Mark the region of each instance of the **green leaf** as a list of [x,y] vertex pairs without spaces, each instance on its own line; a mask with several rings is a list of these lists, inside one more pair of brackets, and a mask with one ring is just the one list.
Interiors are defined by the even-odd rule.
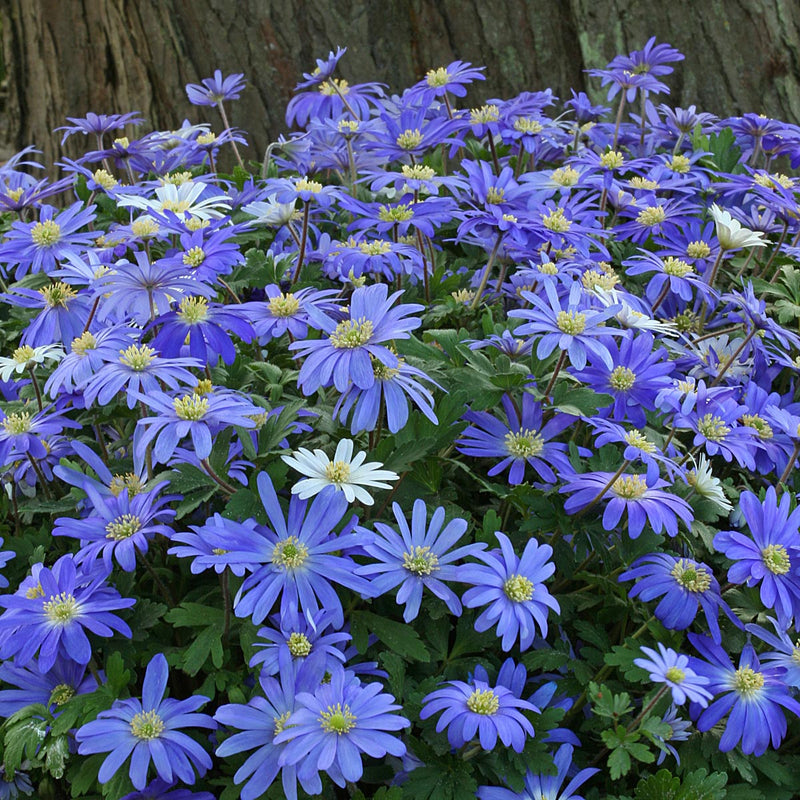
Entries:
[[430,654],[414,628],[409,625],[391,620],[366,611],[353,613],[352,618],[358,620],[362,627],[366,628],[370,633],[374,633],[383,644],[406,659],[426,662],[430,661]]
[[597,414],[598,409],[610,405],[613,399],[610,395],[598,393],[587,387],[578,387],[570,381],[559,381],[556,385],[552,398],[552,403],[555,408],[563,413],[579,416],[586,416],[591,417]]
[[210,654],[213,666],[218,669],[223,665],[222,625],[211,625],[198,632],[189,647],[185,649],[181,655],[180,665],[184,672],[191,676],[196,675],[204,665]]
[[125,668],[123,658],[120,653],[115,651],[108,658],[106,664],[106,685],[113,695],[117,697],[129,686],[131,678],[131,672]]
[[631,768],[631,760],[629,754],[622,748],[618,748],[610,753],[607,763],[609,770],[609,775],[612,780],[617,780],[628,773]]

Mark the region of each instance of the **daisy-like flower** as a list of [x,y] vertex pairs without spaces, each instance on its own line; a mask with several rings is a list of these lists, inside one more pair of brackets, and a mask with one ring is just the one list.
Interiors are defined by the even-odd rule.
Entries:
[[477,796],[480,800],[584,800],[581,796],[575,793],[578,788],[600,770],[591,767],[580,770],[572,777],[562,789],[564,782],[574,770],[572,760],[574,749],[572,745],[567,743],[562,745],[553,757],[557,771],[555,775],[546,775],[529,771],[526,773],[523,791],[518,793],[505,788],[483,786],[478,789]]
[[100,783],[107,783],[130,757],[129,776],[134,787],[141,790],[145,787],[150,763],[154,764],[158,777],[166,781],[177,779],[187,784],[195,783],[195,768],[201,776],[212,764],[210,756],[196,741],[180,730],[186,727],[216,729],[216,724],[210,716],[194,712],[210,700],[207,696],[195,695],[183,701],[164,697],[168,679],[168,665],[164,654],[158,654],[151,659],[146,670],[142,691],[142,699],[132,698],[115,701],[110,709],[99,713],[97,719],[82,726],[76,733],[79,754],[109,753],[100,768],[98,776]]
[[546,299],[525,291],[521,291],[521,297],[532,305],[532,309],[512,309],[507,316],[520,318],[527,321],[514,330],[517,335],[541,336],[536,353],[537,358],[544,359],[557,349],[567,353],[573,367],[580,370],[585,367],[588,353],[612,369],[614,364],[608,350],[601,341],[604,337],[621,334],[621,330],[601,325],[620,309],[617,305],[610,306],[599,312],[587,308],[583,299],[584,294],[581,282],[576,280],[571,287],[567,299],[561,300],[553,283],[548,281],[544,285]]
[[741,628],[740,624],[721,597],[720,587],[710,568],[706,564],[687,558],[678,558],[665,553],[653,553],[635,560],[629,569],[619,576],[618,581],[638,580],[629,592],[631,598],[639,597],[644,603],[662,597],[654,612],[656,617],[667,629],[682,630],[689,627],[696,617],[698,610],[702,608],[709,628],[715,641],[720,641],[721,635],[718,620],[718,613],[721,608],[731,620]]
[[460,581],[474,585],[462,597],[464,605],[469,609],[489,605],[475,621],[475,630],[482,632],[497,624],[497,635],[502,637],[502,649],[507,652],[518,640],[520,649],[524,651],[532,645],[537,625],[543,637],[547,635],[548,626],[547,619],[549,609],[560,613],[559,603],[549,593],[543,582],[555,572],[555,565],[550,559],[554,550],[547,544],[540,545],[534,538],[529,539],[521,557],[517,557],[509,538],[499,530],[495,534],[501,549],[485,553],[475,552],[475,557],[483,561],[485,565],[469,564],[461,568]]
[[299,448],[291,455],[281,455],[282,460],[306,477],[297,482],[292,488],[292,494],[298,495],[300,499],[306,499],[318,494],[328,486],[332,486],[338,491],[342,491],[348,504],[358,501],[366,505],[373,505],[374,500],[364,487],[384,489],[392,489],[391,485],[384,482],[388,480],[396,480],[400,477],[393,471],[380,469],[383,463],[377,462],[364,463],[367,455],[365,451],[360,451],[353,456],[353,441],[349,439],[341,439],[337,445],[332,461],[323,450],[316,449],[312,452],[305,448]]
[[0,619],[0,634],[2,638],[0,657],[4,659],[14,656],[17,666],[25,666],[39,652],[38,666],[41,672],[48,672],[59,658],[66,657],[80,664],[88,664],[92,655],[92,647],[86,634],[87,630],[98,635],[109,637],[116,631],[130,638],[131,630],[123,620],[109,612],[133,606],[135,599],[123,598],[113,589],[105,585],[106,574],[102,571],[83,568],[79,571],[72,555],[65,555],[58,559],[51,569],[35,564],[32,572],[36,576],[23,591],[21,586],[17,593],[0,597],[0,605],[6,609]]
[[745,247],[762,247],[768,244],[763,238],[764,234],[743,227],[739,221],[733,218],[729,211],[722,209],[716,203],[711,205],[710,214],[715,223],[717,238],[723,251],[737,249]]
[[690,709],[700,732],[709,731],[729,712],[726,726],[719,743],[719,749],[726,753],[739,743],[744,754],[762,755],[770,744],[777,749],[786,734],[787,724],[785,716],[779,706],[800,717],[800,703],[791,696],[782,678],[782,670],[778,668],[762,668],[752,645],[748,644],[743,648],[737,669],[721,645],[704,636],[689,634],[690,641],[706,660],[692,658],[690,663],[694,671],[709,678],[709,688],[717,698],[700,714],[696,707]]
[[288,347],[304,359],[298,378],[298,384],[305,395],[310,395],[321,387],[327,387],[332,383],[339,392],[345,392],[351,383],[363,389],[370,389],[376,380],[371,357],[389,368],[398,368],[398,358],[388,347],[391,340],[409,338],[409,332],[420,326],[422,320],[408,315],[423,311],[423,306],[416,304],[393,305],[403,292],[388,293],[388,286],[383,283],[356,289],[351,298],[348,314],[338,322],[311,304],[306,308],[312,321],[328,335],[324,338],[293,343]]
[[215,107],[223,101],[238,99],[245,86],[244,74],[232,74],[223,78],[221,70],[215,70],[213,78],[204,78],[200,84],[187,84],[185,88],[189,100],[192,104]]
[[721,512],[726,513],[732,511],[733,507],[722,489],[721,481],[713,475],[709,462],[705,455],[701,453],[694,459],[694,468],[686,472],[686,480],[696,494],[713,502]]
[[[461,614],[461,604],[456,594],[442,582],[460,580],[460,571],[455,562],[469,555],[474,555],[485,548],[484,543],[470,544],[451,550],[452,546],[466,533],[467,521],[456,517],[445,525],[445,508],[436,508],[428,524],[426,504],[421,498],[414,503],[410,527],[400,506],[394,502],[392,507],[400,532],[382,523],[375,523],[376,532],[369,543],[364,545],[365,552],[377,561],[357,569],[357,574],[373,578],[371,585],[376,595],[381,595],[400,585],[397,597],[398,604],[405,604],[404,619],[407,624],[418,616],[424,588],[428,589],[445,602],[451,613],[457,616]],[[371,535],[365,528],[358,528],[366,535]]]
[[782,625],[788,625],[792,618],[800,616],[800,533],[800,507],[790,512],[790,493],[784,493],[778,502],[775,487],[769,486],[762,504],[753,492],[745,491],[740,498],[740,507],[751,534],[752,538],[736,531],[724,531],[717,533],[714,539],[714,547],[734,562],[728,571],[728,579],[734,583],[745,583],[749,586],[760,584],[760,599],[767,608],[774,608]]
[[451,681],[443,688],[435,690],[423,698],[420,718],[424,720],[440,711],[444,712],[439,719],[436,726],[437,733],[447,728],[448,740],[452,747],[460,748],[477,737],[483,750],[493,750],[499,737],[504,746],[513,748],[517,752],[522,752],[528,736],[534,737],[534,728],[521,711],[532,711],[539,714],[539,709],[531,703],[516,696],[512,690],[505,686],[499,685],[492,687],[485,681],[475,679],[470,683],[459,681]]
[[542,481],[549,484],[556,483],[556,472],[563,476],[573,471],[567,455],[568,445],[549,441],[575,422],[576,418],[570,415],[556,413],[544,424],[542,407],[529,392],[522,396],[521,420],[512,400],[508,395],[504,395],[501,402],[508,421],[507,425],[488,412],[466,411],[462,418],[471,423],[456,443],[458,451],[467,455],[479,457],[500,458],[500,462],[489,470],[488,475],[494,476],[509,468],[509,484],[516,485],[524,481],[526,465],[532,467]]
[[771,667],[779,667],[784,671],[782,677],[786,684],[795,688],[800,688],[800,640],[796,635],[792,638],[780,623],[772,617],[767,617],[773,626],[775,634],[759,625],[751,623],[745,626],[746,630],[754,635],[775,649],[761,654],[759,660]]
[[678,653],[658,642],[658,651],[648,647],[640,647],[641,651],[648,658],[636,658],[633,663],[650,673],[649,677],[652,681],[665,684],[671,690],[672,702],[676,705],[681,705],[687,700],[705,707],[713,695],[705,688],[709,681],[706,677],[698,675],[689,666],[689,657]]
[[587,509],[608,498],[609,502],[604,511],[602,523],[605,530],[610,531],[616,528],[625,510],[628,515],[628,535],[633,539],[639,537],[647,521],[656,533],[664,531],[671,537],[677,536],[679,518],[689,528],[695,516],[686,500],[662,490],[669,483],[659,479],[649,486],[645,475],[623,473],[618,476],[607,472],[594,472],[565,476],[565,484],[559,491],[563,493],[574,493],[565,501],[564,510],[569,514]]
[[[188,181],[180,185],[166,184],[155,189],[155,199],[150,199],[135,195],[118,195],[117,204],[121,206],[132,207],[159,214],[171,212],[177,215],[179,219],[185,219],[188,215],[203,220],[218,219],[224,217],[224,212],[230,210],[230,203],[226,195],[222,194],[209,193],[209,184],[197,181]],[[206,192],[206,197],[200,198]]]
[[16,687],[3,689],[0,693],[0,717],[7,718],[26,706],[35,703],[41,704],[48,708],[54,716],[58,716],[61,707],[74,696],[94,692],[99,687],[95,677],[87,673],[85,665],[81,665],[68,659],[64,659],[56,662],[52,669],[45,673],[40,672],[34,661],[28,667],[21,667],[10,661],[0,664],[0,679],[4,685]]
[[399,758],[406,753],[406,746],[394,733],[410,726],[410,721],[396,713],[403,707],[394,703],[394,696],[383,692],[379,683],[363,684],[353,672],[337,669],[332,673],[330,682],[321,684],[314,692],[297,692],[296,707],[274,739],[275,744],[286,744],[279,759],[279,765],[297,766],[297,778],[305,791],[317,795],[323,790],[319,772],[323,771],[340,787],[359,780],[363,775],[362,752],[374,758],[383,758],[388,754]]
[[66,355],[61,345],[50,344],[34,348],[28,345],[24,345],[17,348],[10,357],[0,357],[0,380],[7,381],[14,375],[20,375],[26,371],[34,368],[38,365],[44,364],[46,361],[57,362]]

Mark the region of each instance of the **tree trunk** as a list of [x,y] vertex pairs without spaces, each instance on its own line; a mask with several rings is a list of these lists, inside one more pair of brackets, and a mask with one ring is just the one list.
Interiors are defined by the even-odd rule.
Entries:
[[[87,147],[81,136],[72,137],[62,151],[52,131],[70,116],[139,110],[154,128],[175,128],[186,118],[193,122],[212,121],[213,110],[189,105],[183,86],[211,75],[216,70],[245,73],[249,87],[230,109],[231,123],[249,132],[248,158],[260,160],[268,143],[285,130],[284,109],[301,74],[338,45],[349,47],[339,73],[352,83],[379,80],[396,93],[423,77],[426,71],[458,59],[486,66],[487,81],[472,90],[471,103],[550,87],[562,98],[569,98],[569,88],[587,89],[586,68],[604,66],[614,55],[642,47],[651,35],[671,44],[687,55],[667,81],[674,91],[663,101],[726,115],[752,111],[791,121],[800,119],[800,4],[795,0],[676,0],[660,4],[634,0],[459,0],[337,1],[305,0],[87,0],[0,0],[7,96],[1,136],[11,152],[31,143],[42,149],[47,162],[61,154],[75,156]],[[602,99],[596,80],[587,80],[595,98]]]

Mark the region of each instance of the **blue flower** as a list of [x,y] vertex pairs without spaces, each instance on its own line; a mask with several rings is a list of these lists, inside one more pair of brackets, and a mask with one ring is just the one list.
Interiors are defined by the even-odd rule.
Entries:
[[797,532],[800,525],[800,507],[790,512],[790,494],[785,492],[778,503],[775,487],[769,486],[762,504],[753,492],[745,491],[740,498],[740,507],[751,533],[752,539],[737,531],[724,531],[717,533],[713,545],[735,563],[728,569],[728,579],[733,583],[745,583],[749,586],[760,584],[760,599],[767,608],[774,608],[782,625],[789,625],[793,618],[800,616],[800,537]]
[[199,694],[182,701],[164,697],[168,679],[168,666],[164,654],[158,654],[149,661],[143,684],[141,700],[134,698],[115,701],[110,709],[99,713],[97,719],[82,726],[75,734],[80,755],[109,752],[100,768],[98,776],[100,783],[107,783],[130,757],[129,775],[134,787],[141,790],[146,786],[149,766],[152,760],[159,778],[169,782],[175,778],[190,785],[195,782],[195,768],[202,776],[212,763],[208,753],[195,741],[179,729],[187,727],[216,728],[216,724],[210,716],[194,712],[210,699]]
[[445,508],[436,508],[428,525],[426,504],[421,498],[414,502],[410,527],[400,506],[393,502],[393,511],[401,533],[382,523],[375,522],[376,533],[372,534],[364,528],[356,529],[369,538],[363,546],[364,552],[378,561],[358,568],[357,574],[372,577],[371,588],[377,597],[399,586],[397,604],[405,604],[404,619],[407,624],[417,617],[425,587],[444,601],[451,613],[457,616],[461,614],[461,604],[457,596],[443,581],[462,580],[460,569],[453,563],[469,555],[475,555],[486,547],[483,543],[469,544],[450,550],[467,530],[467,521],[458,517],[445,524]]
[[358,781],[363,775],[362,752],[373,758],[382,758],[388,755],[399,757],[405,754],[407,746],[393,733],[410,726],[409,720],[393,712],[401,710],[401,706],[395,704],[393,696],[383,692],[379,683],[363,684],[353,672],[338,669],[333,672],[329,683],[322,684],[313,692],[299,692],[296,697],[296,708],[274,740],[276,744],[286,743],[278,764],[296,766],[298,779],[306,792],[317,795],[322,789],[319,771],[325,771],[337,786],[344,787],[346,783]]
[[586,768],[577,772],[562,790],[562,785],[572,770],[573,745],[563,744],[553,757],[557,771],[556,775],[535,774],[529,770],[526,774],[523,792],[517,793],[509,789],[483,786],[478,789],[477,796],[480,800],[584,800],[574,792],[600,769],[595,768]]
[[463,595],[463,604],[469,608],[489,606],[475,621],[475,629],[481,633],[497,623],[497,635],[502,637],[502,649],[507,652],[518,639],[521,651],[531,647],[538,626],[542,636],[547,636],[548,608],[560,613],[560,605],[549,593],[543,582],[555,572],[555,565],[549,560],[553,552],[549,545],[541,545],[533,538],[529,539],[521,557],[517,557],[510,541],[506,535],[499,531],[494,534],[500,544],[500,550],[473,554],[486,565],[469,564],[461,568],[460,581],[475,585]]
[[99,686],[93,675],[86,675],[86,666],[64,659],[56,663],[50,671],[43,673],[38,669],[38,665],[23,667],[11,662],[6,662],[0,665],[0,679],[3,683],[18,688],[8,688],[0,691],[0,717],[9,717],[27,705],[38,703],[48,707],[54,716],[58,716],[60,707],[74,696],[94,692]]
[[333,383],[339,393],[347,390],[351,382],[362,389],[370,389],[376,380],[372,362],[373,358],[388,368],[398,368],[398,358],[387,346],[391,340],[409,338],[409,331],[420,326],[421,320],[410,315],[423,310],[423,306],[416,304],[403,304],[391,308],[403,292],[395,292],[389,296],[387,284],[378,284],[357,289],[353,292],[347,316],[339,322],[335,321],[311,305],[308,309],[309,315],[328,336],[322,339],[292,343],[289,348],[304,358],[298,377],[298,385],[306,396]]
[[753,647],[748,644],[743,648],[737,669],[723,648],[706,637],[689,633],[690,641],[706,660],[692,658],[691,665],[698,673],[709,678],[709,688],[717,697],[701,714],[696,707],[690,709],[700,732],[709,731],[730,711],[725,729],[719,743],[719,749],[725,753],[740,743],[743,753],[761,756],[771,743],[777,749],[786,733],[787,721],[779,706],[800,716],[800,703],[791,696],[782,678],[782,668],[762,668]]
[[689,666],[689,657],[678,653],[658,642],[658,651],[651,648],[642,646],[641,650],[648,658],[635,658],[633,663],[645,670],[649,671],[649,676],[652,681],[665,684],[671,689],[672,701],[675,705],[682,705],[687,699],[705,708],[713,695],[705,688],[709,682],[707,678],[697,674]]
[[47,673],[60,657],[66,657],[80,664],[88,664],[92,656],[92,647],[86,634],[86,629],[97,635],[109,637],[116,631],[130,638],[131,631],[127,624],[110,611],[128,608],[136,603],[134,599],[122,598],[117,591],[105,585],[105,573],[83,567],[79,573],[73,556],[65,555],[58,559],[51,569],[38,565],[38,581],[23,592],[0,597],[0,605],[7,610],[0,617],[0,634],[2,638],[0,658],[14,656],[16,665],[25,666],[39,652],[39,670]]
[[210,792],[201,792],[197,793],[184,788],[177,788],[176,782],[169,782],[156,778],[140,791],[135,791],[124,796],[119,800],[216,800]]
[[244,74],[232,74],[223,78],[221,70],[215,70],[213,78],[204,78],[200,84],[187,84],[185,88],[189,100],[192,104],[215,107],[223,101],[238,99],[245,86]]
[[534,737],[534,727],[521,711],[539,713],[539,709],[531,703],[518,697],[506,686],[498,685],[493,688],[486,682],[476,678],[471,682],[451,681],[443,688],[435,690],[423,698],[420,718],[424,720],[440,711],[444,712],[437,722],[436,729],[438,733],[447,728],[448,743],[455,748],[460,748],[477,737],[483,750],[493,750],[499,737],[504,746],[513,748],[517,752],[523,752],[527,737]]
[[780,667],[783,671],[782,680],[788,685],[800,689],[800,643],[796,636],[792,638],[774,618],[768,617],[775,630],[774,634],[761,626],[753,623],[745,625],[745,629],[776,649],[761,654],[759,659],[770,667]]

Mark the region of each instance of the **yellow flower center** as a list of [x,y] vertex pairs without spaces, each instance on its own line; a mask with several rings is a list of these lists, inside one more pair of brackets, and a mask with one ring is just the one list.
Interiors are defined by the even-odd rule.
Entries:
[[524,576],[518,574],[514,574],[505,581],[503,586],[504,592],[509,599],[515,602],[526,602],[532,599],[534,591],[534,586],[533,582]]
[[76,693],[74,688],[67,684],[59,684],[53,688],[48,701],[48,705],[62,706],[72,698]]
[[217,137],[215,133],[210,131],[208,132],[202,133],[198,136],[196,140],[197,144],[202,145],[207,145],[212,144],[216,141]]
[[446,86],[452,77],[445,67],[439,67],[441,68],[429,70],[426,74],[426,81],[429,86],[433,88],[440,88]]
[[347,733],[355,727],[357,719],[352,713],[348,705],[337,704],[329,706],[327,710],[321,713],[318,720],[324,732],[338,735],[342,735]]
[[25,412],[11,413],[2,421],[2,425],[6,432],[12,435],[20,435],[29,432],[31,428],[31,417],[29,413]]
[[676,666],[672,666],[665,671],[665,676],[667,680],[673,683],[679,684],[684,681],[686,676],[685,672]]
[[337,324],[336,328],[330,336],[330,342],[333,347],[337,349],[354,349],[368,343],[372,336],[374,331],[374,327],[372,321],[365,318],[357,320],[345,320]]
[[767,569],[777,575],[784,575],[789,572],[791,564],[789,555],[787,550],[783,545],[777,544],[770,544],[764,548],[761,552],[763,562]]
[[731,430],[729,426],[719,417],[709,413],[700,418],[697,423],[698,430],[708,441],[721,441],[729,434]]
[[343,79],[332,78],[332,79],[322,82],[319,86],[319,92],[324,95],[329,96],[333,96],[339,94],[345,95],[349,93],[349,83]]
[[637,222],[647,227],[651,227],[661,224],[666,218],[666,213],[663,207],[658,205],[645,208],[640,212],[636,218]]
[[709,589],[711,585],[711,576],[707,570],[701,566],[692,564],[683,559],[679,559],[671,571],[671,575],[681,587],[692,593],[703,593]]
[[474,713],[487,716],[496,714],[499,709],[499,699],[493,690],[481,690],[475,689],[466,702],[467,708]]
[[488,105],[485,105],[479,108],[473,108],[470,112],[470,123],[473,125],[486,124],[491,122],[495,122],[499,120],[499,106],[492,104]]
[[323,187],[320,182],[309,180],[306,178],[301,178],[295,181],[295,185],[296,191],[300,192],[307,191],[316,194],[322,191]]
[[544,128],[538,120],[531,118],[517,118],[513,124],[514,129],[519,132],[530,135],[534,135],[540,133]]
[[694,267],[682,260],[668,256],[663,261],[663,270],[668,275],[682,278],[689,274],[694,272]]
[[283,731],[287,721],[291,715],[291,711],[288,711],[277,717],[274,718],[274,736],[276,736]]
[[567,166],[554,170],[551,176],[551,180],[557,184],[565,187],[569,187],[574,185],[578,182],[580,175],[578,171],[571,167]]
[[492,186],[487,189],[486,196],[486,204],[493,205],[501,204],[504,200],[504,189]]
[[638,499],[644,496],[647,491],[647,486],[645,478],[640,475],[625,475],[616,479],[612,485],[611,491],[619,497],[628,500]]
[[686,251],[688,256],[691,258],[701,259],[706,258],[710,255],[711,249],[707,242],[698,240],[688,243]]
[[289,637],[287,641],[288,648],[292,656],[296,658],[300,658],[308,656],[312,649],[312,645],[309,639],[303,633],[293,632]]
[[505,435],[504,440],[505,446],[509,454],[517,458],[523,458],[534,457],[538,455],[542,452],[544,445],[544,440],[537,432],[529,429],[525,429],[515,433],[511,431]]
[[114,176],[104,169],[98,169],[93,174],[93,180],[106,191],[116,186],[118,182]]
[[53,595],[42,605],[45,615],[50,623],[54,625],[66,625],[79,615],[80,607],[77,601],[71,593],[63,592],[57,595]]
[[78,337],[74,338],[71,344],[71,351],[81,356],[86,356],[87,351],[96,349],[97,344],[96,339],[93,334],[88,331],[86,331]]
[[622,366],[618,366],[613,369],[609,377],[609,382],[612,387],[619,391],[629,391],[635,383],[636,375],[633,371],[626,367]]
[[371,242],[363,242],[359,243],[359,249],[364,255],[375,256],[385,254],[391,251],[391,242],[380,240],[376,240]]
[[162,719],[156,712],[151,710],[146,712],[139,712],[131,719],[130,724],[131,733],[137,738],[146,741],[150,741],[154,739],[159,738],[165,729],[165,725]]
[[192,181],[193,177],[190,171],[181,171],[179,172],[171,173],[161,178],[161,182],[164,186],[167,184],[179,186],[191,181]]
[[632,430],[625,434],[624,439],[627,444],[636,448],[645,453],[650,454],[656,452],[656,447],[653,443],[649,441],[647,437],[638,430]]
[[190,421],[197,421],[205,417],[209,409],[209,402],[207,398],[193,394],[178,398],[173,398],[173,405],[175,412],[179,419]]
[[273,317],[286,318],[293,316],[300,310],[300,303],[292,293],[286,294],[282,293],[278,296],[270,298],[268,305],[270,313]]
[[205,297],[197,296],[183,298],[180,303],[179,309],[177,313],[183,321],[191,325],[197,324],[204,321],[208,318],[208,302]]
[[617,151],[610,151],[603,154],[600,158],[600,162],[602,166],[608,169],[617,169],[623,166],[624,162],[623,154]]
[[402,165],[401,169],[401,173],[406,179],[417,180],[431,180],[436,174],[435,170],[431,167],[420,164],[416,164],[414,165]]
[[571,227],[571,221],[565,217],[563,208],[560,207],[553,210],[547,215],[542,215],[542,223],[546,228],[555,232],[562,233],[568,232]]
[[736,692],[746,699],[751,698],[760,692],[764,685],[764,678],[762,673],[754,671],[751,667],[744,667],[736,670],[732,679],[733,687]]
[[407,129],[396,138],[396,143],[401,149],[408,150],[412,150],[421,144],[423,136],[419,129]]
[[145,238],[150,237],[158,233],[160,228],[158,224],[153,218],[146,216],[136,219],[131,225],[131,230],[134,236],[141,238]]
[[105,526],[106,534],[106,538],[117,541],[121,541],[129,538],[142,528],[141,520],[138,516],[127,513],[117,517]]
[[586,315],[580,312],[562,310],[558,312],[556,319],[557,327],[564,333],[571,335],[579,335],[585,330],[586,324]]
[[176,200],[168,198],[163,200],[161,204],[163,210],[170,211],[177,214],[187,211],[191,205],[191,201],[186,199],[182,200]]
[[63,282],[58,282],[42,288],[38,290],[48,307],[54,308],[60,305],[65,308],[70,301],[77,297],[77,293],[67,284]]
[[120,361],[134,371],[139,372],[145,370],[152,362],[156,354],[155,350],[144,343],[143,345],[131,345],[125,350],[120,350]]
[[326,464],[325,472],[327,479],[338,486],[347,482],[350,478],[351,471],[350,464],[344,461],[333,461]]
[[759,415],[755,414],[744,414],[741,418],[743,426],[751,427],[755,429],[760,439],[764,440],[773,438],[774,433],[768,421]]
[[44,596],[44,590],[39,582],[36,586],[31,587],[26,590],[25,595],[27,599],[33,599]]
[[14,350],[12,356],[13,360],[20,365],[26,365],[34,357],[35,353],[34,349],[28,345],[24,345]]
[[199,245],[191,248],[183,254],[182,261],[184,265],[194,268],[199,267],[204,262],[206,255],[203,249]]
[[34,243],[40,247],[50,247],[57,243],[61,237],[61,226],[52,219],[34,224],[31,230],[31,237]]
[[287,569],[295,569],[303,565],[308,557],[309,552],[308,547],[295,536],[289,536],[275,544],[271,558],[271,562],[277,567]]
[[392,223],[405,222],[411,220],[415,215],[410,203],[405,204],[399,204],[396,206],[381,206],[378,215],[380,221]]
[[418,576],[428,576],[439,569],[439,560],[437,555],[431,552],[431,548],[427,546],[422,547],[418,546],[414,546],[411,550],[403,553],[403,567],[410,572]]
[[633,188],[651,190],[658,188],[658,184],[655,180],[648,179],[642,176],[634,176],[629,179],[629,185]]
[[134,473],[128,473],[123,475],[119,474],[113,476],[109,486],[110,490],[114,496],[119,496],[123,490],[127,489],[129,498],[139,494],[144,491],[144,484],[140,478]]

